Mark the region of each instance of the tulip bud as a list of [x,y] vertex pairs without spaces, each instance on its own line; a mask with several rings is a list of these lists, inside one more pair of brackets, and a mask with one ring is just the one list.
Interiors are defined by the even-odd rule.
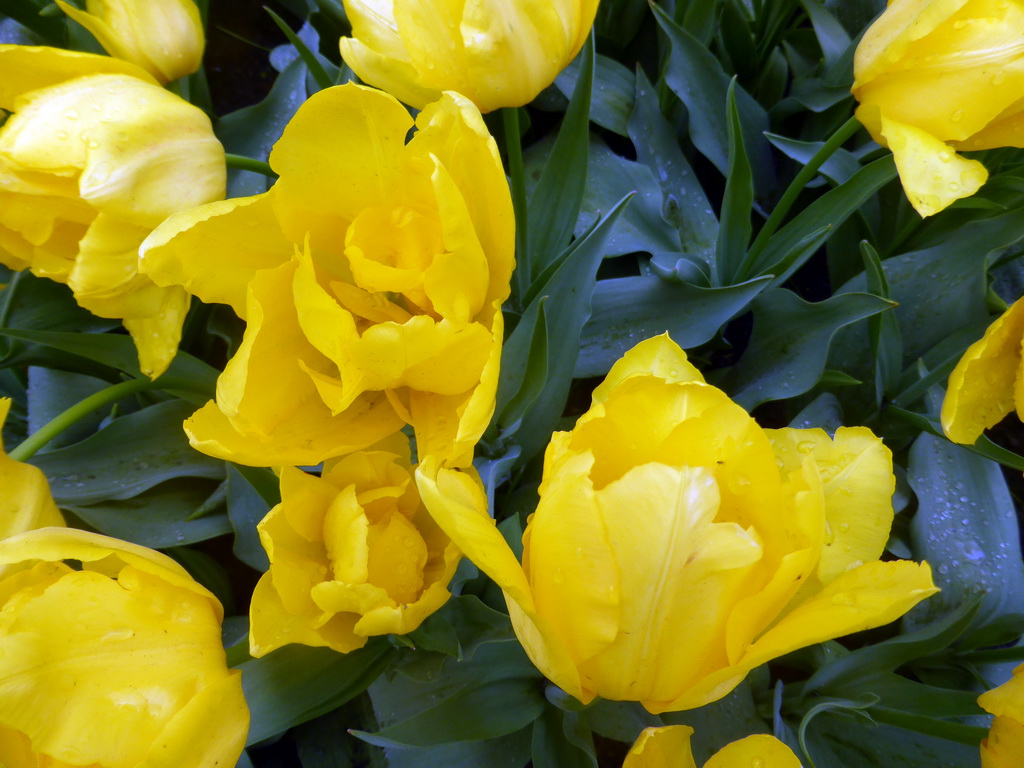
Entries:
[[599,0],[550,0],[546,2],[528,2],[524,0],[492,0],[471,3],[443,0],[345,0],[346,11],[352,26],[352,37],[340,40],[342,57],[363,81],[387,91],[417,109],[438,98],[443,91],[456,91],[474,102],[481,112],[526,104],[539,94],[580,51],[593,24]]
[[45,528],[24,533],[0,542],[0,568],[11,568],[0,580],[0,763],[13,766],[60,765],[131,768],[144,765],[233,766],[242,750],[250,721],[238,671],[228,670],[221,638],[222,606],[175,561],[149,549],[88,532],[63,528]]
[[983,337],[968,348],[950,375],[941,413],[943,429],[951,441],[970,445],[977,441],[984,430],[995,425],[1016,408],[1019,417],[1024,419],[1024,401],[1016,394],[1024,389],[1024,367],[1021,350],[1024,339],[1024,298],[1009,307],[986,331]]
[[[695,768],[690,742],[694,729],[684,725],[672,725],[661,727],[650,727],[643,730],[625,758],[622,768]],[[707,761],[702,768],[801,768],[799,760],[789,747],[774,737],[762,734],[754,734],[726,745]]]
[[998,687],[981,695],[977,703],[984,709],[995,716],[987,738],[981,742],[981,752],[982,768],[1015,768],[1020,765],[1021,756],[1024,755],[1024,664],[1016,668],[1011,679]]
[[484,499],[467,476],[424,458],[417,473],[420,491],[429,511],[462,551],[503,588],[514,628],[532,661],[552,681],[585,703],[596,697],[639,701],[652,713],[698,707],[726,695],[754,667],[796,649],[892,621],[935,591],[928,566],[909,562],[878,562],[892,519],[891,495],[894,485],[889,451],[866,429],[839,430],[833,440],[820,430],[764,430],[722,391],[707,384],[677,346],[664,335],[641,343],[616,364],[571,432],[555,432],[546,451],[539,503],[524,532],[521,567],[493,525]]
[[930,0],[892,0],[882,15],[867,30],[856,51],[852,92],[860,103],[856,114],[877,142],[891,149],[910,204],[923,216],[934,215],[958,199],[973,195],[987,179],[987,170],[978,161],[959,156],[956,150],[977,150],[1007,146],[1024,147],[1024,52],[1019,41],[1024,32],[1024,5],[1014,0],[997,4],[979,0],[945,3]]
[[193,0],[87,0],[85,12],[61,0],[56,2],[65,13],[92,33],[110,55],[141,67],[163,84],[195,72],[201,64],[205,42],[202,22],[199,11]]
[[281,503],[273,508],[257,527],[271,567],[258,583],[251,604],[250,648],[253,656],[261,656],[287,643],[326,646],[343,653],[362,647],[370,636],[409,633],[450,598],[447,588],[461,555],[421,505],[413,479],[407,439],[400,433],[387,441],[387,449],[355,453],[326,465],[320,478],[286,467],[281,474]]

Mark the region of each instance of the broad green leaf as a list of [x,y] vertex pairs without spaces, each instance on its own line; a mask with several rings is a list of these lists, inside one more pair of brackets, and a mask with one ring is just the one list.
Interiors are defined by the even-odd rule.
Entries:
[[817,382],[823,371],[832,336],[840,328],[891,308],[892,303],[868,294],[843,294],[812,305],[786,289],[775,289],[759,296],[753,300],[754,329],[747,349],[738,363],[723,376],[722,384],[735,400],[749,410],[766,401],[797,396],[807,391]]
[[728,168],[716,248],[716,273],[718,285],[729,285],[735,282],[738,269],[746,255],[752,230],[753,182],[750,166],[744,146],[742,126],[739,117],[736,99],[736,82],[735,77],[729,84],[727,95]]
[[547,704],[533,723],[532,756],[532,768],[598,768],[592,740],[582,748],[569,738],[570,732],[576,730],[581,719],[580,713],[567,712]]
[[594,44],[591,36],[581,52],[581,72],[557,137],[527,207],[527,252],[518,256],[528,259],[532,267],[530,274],[539,275],[553,256],[562,252],[570,240],[582,202],[587,172],[589,114],[594,73]]
[[915,556],[931,563],[935,583],[943,590],[909,613],[908,620],[912,627],[983,595],[975,623],[982,626],[1002,616],[1024,613],[1024,564],[1021,557],[1020,536],[1017,516],[1006,482],[998,465],[942,438],[922,433],[910,449],[908,479],[918,499],[918,509],[911,523]]
[[[309,72],[319,89],[329,88],[335,84],[336,68],[325,59],[317,52],[313,50],[291,29],[289,25],[268,7],[263,8],[271,17],[289,41],[296,49]],[[335,72],[328,72],[329,68]]]
[[65,47],[67,43],[67,23],[64,14],[42,13],[49,4],[46,0],[0,0],[0,14],[13,19],[39,37],[48,44],[59,47]]
[[194,477],[218,479],[223,477],[224,463],[197,452],[189,444],[180,424],[192,413],[192,406],[178,400],[160,403],[116,419],[104,428],[78,443],[46,453],[38,453],[29,460],[47,475],[53,495],[58,504],[84,505],[131,498],[163,482],[177,478]]
[[235,534],[233,552],[238,559],[259,571],[266,571],[269,567],[269,560],[260,542],[256,526],[270,510],[270,506],[260,493],[239,470],[235,465],[227,464],[228,489],[227,494],[227,511],[231,526]]
[[579,355],[574,375],[580,378],[603,376],[624,353],[642,340],[666,332],[684,349],[698,346],[710,340],[733,317],[741,312],[753,298],[765,288],[770,281],[767,277],[724,288],[705,288],[648,277],[628,277],[598,281],[593,295],[591,316],[583,330]]
[[771,730],[758,712],[753,695],[753,689],[749,681],[741,683],[728,695],[717,701],[695,710],[662,714],[662,720],[667,724],[685,724],[694,728],[695,732],[691,740],[694,756],[700,766],[713,754],[730,742],[754,733],[767,733]]
[[[595,58],[595,67],[590,109],[590,120],[598,125],[622,136],[627,135],[629,117],[632,112],[635,86],[634,75],[625,67],[613,59],[599,54]],[[579,77],[579,71],[584,61],[583,57],[578,57],[559,74],[555,81],[556,87],[567,97],[572,97]]]
[[[726,108],[729,79],[718,60],[697,38],[679,26],[657,5],[651,5],[656,20],[671,42],[672,49],[667,62],[665,79],[671,89],[688,108],[690,137],[697,149],[709,159],[724,176],[728,170],[728,133]],[[767,113],[743,89],[737,86],[736,97],[746,150],[753,173],[755,190],[763,194],[774,185],[774,171],[767,144],[762,134],[769,128]]]
[[340,654],[328,648],[317,648],[290,644],[259,658],[241,663],[243,689],[250,712],[250,724],[247,745],[251,745],[276,735],[296,725],[313,719],[340,706],[361,693],[379,676],[394,658],[395,650],[384,638],[372,638],[364,648],[345,654]]
[[[28,432],[32,434],[56,417],[82,400],[109,386],[108,382],[93,377],[61,370],[32,366],[28,370],[27,404],[28,408]],[[102,420],[110,414],[110,407],[94,412],[67,428],[47,444],[47,449],[52,450],[84,439],[98,429]],[[134,405],[134,398],[126,398],[124,403]]]
[[390,749],[385,750],[387,768],[510,768],[523,768],[530,761],[532,728],[528,726],[519,731],[499,738],[481,741],[453,742],[433,747]]
[[638,161],[650,168],[657,178],[662,188],[662,209],[665,220],[676,228],[683,253],[698,257],[708,265],[713,265],[715,245],[719,226],[706,195],[678,143],[674,126],[662,115],[656,92],[639,67],[636,76],[636,91],[633,110],[629,122],[629,136],[636,150]]
[[[839,148],[820,166],[819,173],[837,185],[844,183],[858,171],[861,167],[860,163],[854,155],[846,150]],[[823,146],[825,142],[821,141],[810,142],[806,141],[800,141],[771,133],[767,133],[766,137],[772,145],[791,159],[803,165],[807,164]]]
[[[898,391],[902,367],[902,338],[896,312],[886,312],[868,318],[868,328],[872,352],[875,362],[874,378],[876,407],[880,407],[884,399],[894,397]],[[869,292],[884,299],[891,299],[891,292],[878,253],[868,242],[862,241],[861,250]]]
[[197,506],[201,505],[209,494],[209,484],[198,485],[178,480],[164,483],[129,499],[105,501],[91,505],[64,503],[63,508],[72,512],[91,527],[104,534],[145,546],[158,549],[195,543],[232,532],[231,525],[226,514],[222,513],[189,519]]
[[800,4],[807,13],[812,25],[827,67],[835,64],[851,45],[851,40],[846,31],[834,16],[817,0],[800,0]]

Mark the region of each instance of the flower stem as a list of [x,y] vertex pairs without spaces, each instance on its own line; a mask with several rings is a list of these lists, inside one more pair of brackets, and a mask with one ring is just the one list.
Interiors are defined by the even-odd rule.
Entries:
[[746,276],[767,244],[769,240],[779,227],[799,195],[809,182],[813,180],[820,168],[862,125],[855,117],[851,117],[830,137],[799,172],[787,188],[755,239],[739,271],[740,276]]
[[527,242],[527,210],[524,168],[519,128],[518,107],[502,108],[505,147],[509,165],[512,199],[515,218],[515,238],[516,268],[514,274],[517,295],[520,299],[525,296],[530,286],[531,278],[529,261],[526,250]]
[[229,153],[225,153],[226,167],[242,170],[254,172],[276,179],[278,176],[266,162],[240,155]]
[[144,378],[134,379],[116,384],[97,392],[64,411],[39,429],[9,453],[9,457],[17,461],[25,461],[58,435],[82,419],[98,409],[123,397],[150,389],[199,391],[196,385],[187,379],[161,377],[154,381]]

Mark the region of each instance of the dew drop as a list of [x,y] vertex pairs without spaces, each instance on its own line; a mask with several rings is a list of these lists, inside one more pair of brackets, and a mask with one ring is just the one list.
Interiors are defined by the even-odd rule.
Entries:
[[68,110],[65,114],[65,118],[69,120],[75,120],[79,119],[79,114],[76,110]]
[[839,593],[833,597],[831,602],[835,605],[840,606],[852,606],[854,602],[853,597],[846,593]]
[[960,30],[967,26],[968,22],[969,21],[961,19],[954,22],[953,27],[956,30]]
[[560,568],[556,568],[552,576],[552,579],[555,584],[563,584],[565,581],[565,576],[563,570]]
[[797,446],[798,451],[805,454],[809,453],[813,450],[815,446],[814,442],[810,441],[800,441]]
[[843,533],[847,532],[849,529],[849,523],[843,522],[838,525],[839,532]]
[[949,191],[953,192],[957,192],[961,189],[961,185],[957,182],[949,182],[948,187]]
[[963,109],[956,109],[950,116],[950,120],[953,122],[957,122],[961,120],[963,116]]
[[57,139],[62,140],[68,140],[69,136],[68,132],[64,131],[59,131],[55,134]]
[[999,70],[993,74],[990,80],[992,85],[997,86],[1003,83],[1006,79],[1006,74],[1003,70]]
[[946,150],[942,150],[938,155],[941,162],[945,163],[949,163],[952,159],[952,152]]

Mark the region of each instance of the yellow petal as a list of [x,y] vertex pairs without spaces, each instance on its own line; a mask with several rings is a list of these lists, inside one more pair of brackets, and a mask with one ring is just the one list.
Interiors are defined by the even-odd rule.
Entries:
[[131,336],[137,349],[140,369],[143,374],[153,379],[163,374],[173,360],[177,352],[185,319],[190,307],[191,297],[182,289],[175,287],[162,289],[154,288],[153,293],[159,292],[161,302],[155,314],[149,317],[123,319],[123,324]]
[[140,270],[160,286],[181,285],[206,303],[228,303],[244,320],[246,287],[259,270],[276,268],[291,258],[295,246],[284,238],[274,215],[271,193],[252,197],[234,198],[184,210],[169,217],[147,237],[139,248]]
[[1024,664],[1016,668],[1011,679],[994,689],[984,693],[978,699],[979,705],[988,712],[997,716],[1004,716],[1024,724]]
[[761,734],[754,734],[729,744],[720,750],[706,762],[704,768],[747,768],[752,765],[761,768],[801,768],[801,763],[791,749],[773,736]]
[[[352,38],[341,38],[340,43],[341,56],[347,65],[359,76],[360,80],[393,95],[401,101],[419,110],[439,97],[440,93],[437,89],[424,87],[419,84],[419,75],[414,67],[407,61],[386,55],[360,40]],[[346,6],[352,20],[355,34],[355,22],[352,16],[352,11]]]
[[841,427],[836,431],[834,442],[822,429],[794,429],[766,430],[784,470],[790,472],[798,470],[806,455],[812,456],[821,477],[825,500],[825,546],[818,564],[818,578],[825,584],[852,567],[879,559],[887,541],[893,518],[891,499],[895,488],[891,453],[869,429],[862,427]]
[[[353,84],[323,90],[309,98],[288,124],[270,156],[270,164],[281,176],[274,186],[274,207],[284,233],[292,242],[301,243],[308,233],[312,249],[331,251],[344,241],[345,230],[359,210],[388,203],[391,186],[395,182],[407,132],[412,126],[412,120],[397,100],[385,93]],[[327,145],[334,148],[326,155],[321,149]]]
[[13,110],[15,99],[22,94],[59,84],[69,80],[87,75],[102,74],[124,74],[155,85],[157,81],[142,69],[128,62],[106,56],[48,47],[17,45],[0,45],[0,108]]
[[622,768],[697,768],[692,755],[690,742],[693,732],[691,727],[683,725],[645,728],[632,746],[623,763]]
[[963,444],[973,444],[984,430],[995,425],[1014,408],[1014,387],[1020,378],[1021,346],[1024,335],[1024,300],[1018,300],[987,329],[983,337],[968,348],[950,375],[941,415],[943,429],[950,440]]
[[609,395],[630,377],[651,375],[671,383],[688,381],[705,382],[702,374],[689,362],[685,353],[666,333],[642,341],[633,347],[614,364],[602,383],[594,391],[592,397],[594,403],[601,403],[608,399]]
[[909,201],[921,216],[926,217],[941,211],[957,200],[974,194],[987,180],[988,173],[982,164],[975,160],[961,157],[941,140],[919,128],[887,118],[883,112],[881,119],[881,131],[886,143],[893,153],[899,175]]
[[87,11],[82,11],[61,0],[56,0],[61,9],[93,34],[107,52],[117,58],[132,62],[145,70],[162,82],[168,82],[195,72],[200,67],[204,46],[203,27],[198,8],[192,0],[152,0],[140,3],[129,0],[87,0]]
[[1019,764],[1020,757],[1024,752],[1024,724],[1020,721],[1007,717],[995,717],[988,735],[981,743],[981,768],[1016,768]]

